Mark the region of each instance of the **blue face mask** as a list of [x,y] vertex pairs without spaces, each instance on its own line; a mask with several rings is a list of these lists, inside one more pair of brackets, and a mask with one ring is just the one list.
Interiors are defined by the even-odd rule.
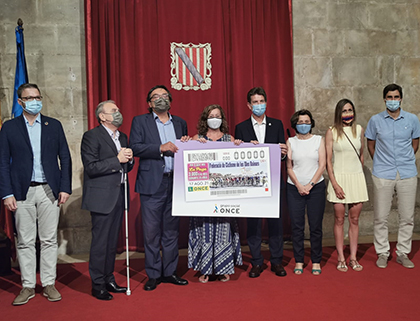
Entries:
[[27,113],[31,115],[35,115],[39,113],[41,111],[42,107],[42,101],[38,101],[35,99],[31,100],[33,101],[28,101],[24,103],[25,107],[23,108]]
[[252,105],[252,111],[255,115],[259,117],[260,116],[261,116],[265,113],[266,109],[266,104],[264,103],[265,104]]
[[310,131],[312,127],[312,125],[310,124],[298,124],[297,123],[296,128],[298,132],[299,133],[304,135],[310,132]]
[[400,106],[400,101],[398,100],[386,100],[386,106],[389,111],[393,112],[397,110]]

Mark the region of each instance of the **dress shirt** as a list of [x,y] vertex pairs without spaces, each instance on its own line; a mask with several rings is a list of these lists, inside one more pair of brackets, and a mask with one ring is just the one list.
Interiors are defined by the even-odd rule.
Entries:
[[413,177],[417,175],[416,160],[412,144],[412,140],[420,137],[420,122],[416,115],[401,110],[397,119],[392,118],[386,110],[371,117],[367,126],[365,137],[370,140],[376,141],[373,162],[373,169],[372,174],[378,178],[394,180],[399,172],[401,179],[405,179]]
[[[164,144],[170,141],[171,142],[175,144],[176,142],[176,135],[174,127],[172,120],[172,117],[169,113],[169,120],[164,124],[159,118],[156,113],[153,112],[154,117],[158,130],[160,138],[162,144]],[[174,160],[173,156],[164,156],[165,166],[164,173],[172,172],[173,170],[173,166]]]
[[[118,154],[121,150],[121,144],[119,140],[120,134],[120,133],[117,129],[115,133],[113,131],[102,124],[101,124],[106,130],[110,136],[116,147]],[[121,179],[121,183],[124,183],[124,176],[122,168],[120,171],[122,174]]]
[[251,119],[253,127],[259,143],[263,143],[265,142],[266,124],[266,117],[264,114],[264,118],[261,124],[260,124],[255,120],[253,116],[251,116]]
[[115,133],[113,131],[102,124],[102,125],[106,130],[110,136],[114,143],[116,147],[118,154],[121,150],[121,144],[119,140],[120,134],[120,133],[117,129]]
[[41,153],[41,133],[42,129],[41,120],[41,114],[38,115],[33,124],[31,126],[25,115],[23,115],[28,133],[32,149],[33,155],[33,168],[31,180],[33,182],[45,183],[46,179],[43,168],[42,164]]

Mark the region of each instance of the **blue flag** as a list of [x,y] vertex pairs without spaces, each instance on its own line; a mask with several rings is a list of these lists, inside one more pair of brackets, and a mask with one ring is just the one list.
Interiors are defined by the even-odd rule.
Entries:
[[20,25],[15,28],[17,51],[17,57],[15,77],[14,92],[14,97],[13,104],[12,113],[11,117],[19,117],[22,113],[22,107],[18,103],[18,99],[17,90],[19,86],[25,83],[28,83],[28,76],[25,55],[24,46],[24,42],[23,29]]

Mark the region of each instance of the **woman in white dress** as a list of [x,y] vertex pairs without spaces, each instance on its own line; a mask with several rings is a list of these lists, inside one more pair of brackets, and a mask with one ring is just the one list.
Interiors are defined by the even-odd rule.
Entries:
[[347,99],[342,99],[337,104],[335,110],[334,126],[328,129],[326,135],[327,169],[330,181],[327,190],[327,200],[333,203],[335,219],[334,228],[334,233],[338,259],[337,271],[346,272],[348,269],[344,255],[344,233],[345,207],[348,206],[350,254],[349,266],[355,271],[360,271],[364,268],[359,263],[356,256],[357,252],[359,228],[358,221],[362,209],[363,203],[368,200],[367,188],[363,168],[364,158],[363,154],[364,146],[364,131],[362,127],[356,123],[356,111],[353,103]]

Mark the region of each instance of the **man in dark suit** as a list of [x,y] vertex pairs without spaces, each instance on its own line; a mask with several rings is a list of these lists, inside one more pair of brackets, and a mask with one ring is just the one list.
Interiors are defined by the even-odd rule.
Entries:
[[[283,125],[280,120],[265,116],[267,98],[266,93],[262,87],[255,87],[250,90],[247,95],[248,107],[252,113],[251,117],[236,126],[235,131],[235,139],[239,139],[245,142],[251,142],[255,144],[262,143],[266,143],[279,144],[283,160],[287,154],[287,148],[285,141]],[[252,268],[248,275],[252,278],[259,277],[263,269],[263,257],[261,253],[262,218],[247,218],[247,240],[252,257],[251,262]],[[271,256],[270,260],[271,264],[271,270],[278,276],[286,276],[286,272],[283,267],[282,263],[283,255],[283,228],[281,217],[277,219],[272,218],[268,219],[269,237],[269,245]]]
[[[130,146],[135,156],[140,158],[135,190],[140,194],[145,253],[145,268],[149,279],[143,288],[147,291],[154,290],[161,282],[182,285],[188,284],[187,280],[180,278],[176,273],[178,261],[178,249],[179,217],[172,216],[173,167],[174,155],[178,149],[175,143],[176,139],[188,140],[186,122],[179,117],[172,115],[168,112],[172,99],[171,95],[165,86],[160,85],[152,88],[147,95],[147,101],[149,105],[149,113],[134,117],[132,124],[130,138]],[[162,258],[159,252],[162,245]]]
[[108,292],[125,293],[128,288],[118,286],[113,275],[118,238],[122,222],[124,210],[124,172],[129,172],[133,168],[132,151],[128,146],[128,140],[126,135],[118,130],[123,120],[122,116],[114,101],[109,100],[100,103],[95,110],[96,117],[100,125],[86,132],[83,136],[81,147],[81,154],[84,167],[84,176],[82,208],[91,211],[92,227],[92,237],[89,262],[89,271],[92,282],[92,295],[101,300],[112,300],[112,295]]
[[72,173],[70,152],[61,123],[57,120],[40,114],[42,107],[42,97],[37,84],[23,84],[18,89],[18,102],[23,108],[22,115],[4,123],[0,133],[0,196],[4,201],[5,206],[14,213],[18,239],[17,250],[23,288],[18,296],[14,299],[13,305],[23,305],[35,296],[36,274],[36,258],[35,245],[37,229],[41,245],[40,272],[42,286],[44,287],[43,294],[50,301],[56,301],[61,300],[61,296],[55,287],[57,255],[57,229],[59,218],[59,206],[67,201],[71,193],[71,179]]

